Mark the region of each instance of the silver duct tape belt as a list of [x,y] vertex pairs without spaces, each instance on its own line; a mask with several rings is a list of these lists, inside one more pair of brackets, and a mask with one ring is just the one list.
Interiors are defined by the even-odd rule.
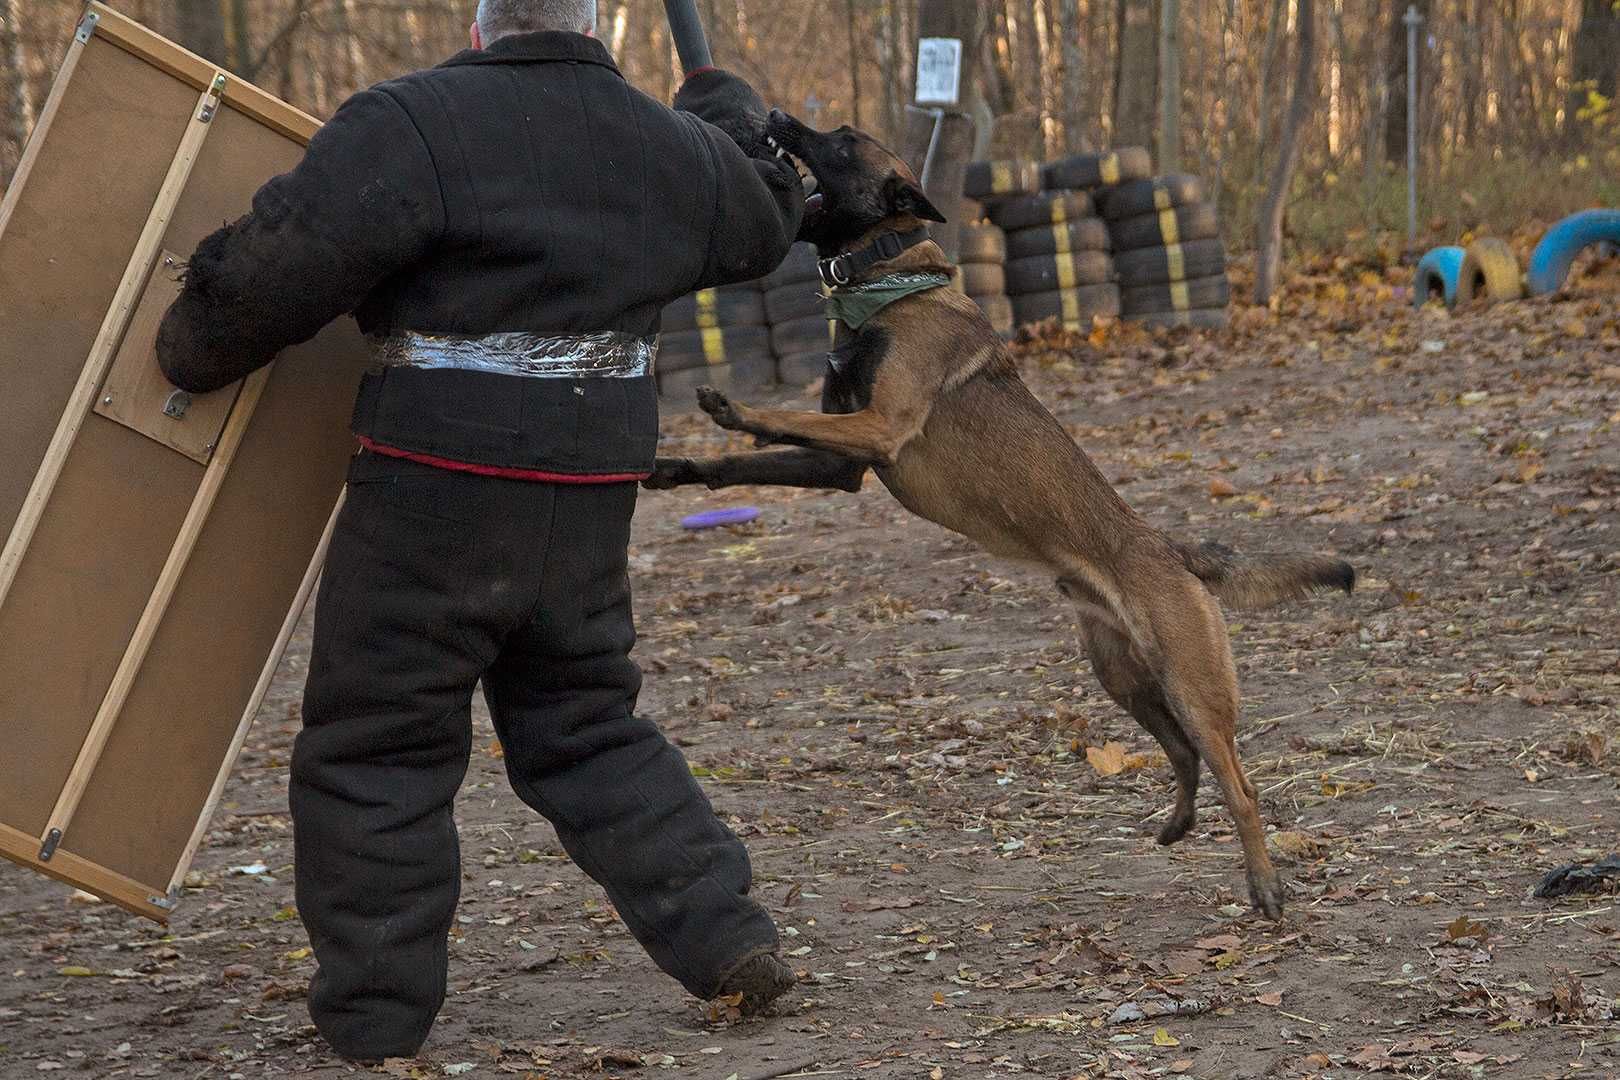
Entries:
[[384,365],[431,369],[458,369],[535,378],[633,378],[652,374],[657,350],[657,341],[622,332],[603,332],[579,335],[546,335],[524,332],[510,332],[476,336],[437,335],[413,332],[372,337],[377,360]]

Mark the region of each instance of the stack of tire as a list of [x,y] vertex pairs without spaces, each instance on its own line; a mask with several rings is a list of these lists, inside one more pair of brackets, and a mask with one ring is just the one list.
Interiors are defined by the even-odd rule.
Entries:
[[1098,194],[1100,212],[1108,224],[1121,291],[1122,317],[1151,325],[1216,327],[1227,325],[1230,290],[1226,273],[1225,252],[1214,207],[1206,201],[1198,178],[1181,174],[1117,183]]
[[765,315],[770,327],[770,347],[775,360],[777,379],[785,386],[802,387],[823,376],[831,340],[831,325],[824,311],[825,297],[817,264],[817,254],[814,245],[803,242],[794,244],[783,263],[760,283],[763,290]]
[[[1094,317],[1119,314],[1119,292],[1115,283],[1108,231],[1096,215],[1088,189],[1151,169],[1145,150],[1124,150],[1105,154],[1086,154],[1026,170],[991,170],[991,178],[1017,180],[1016,192],[1002,185],[991,193],[988,209],[992,221],[1006,233],[1005,281],[1017,324],[1027,324],[1055,318],[1066,330],[1087,331]],[[970,186],[977,176],[969,170]]]
[[976,303],[999,335],[1010,338],[1016,327],[1014,312],[1006,291],[1005,263],[1007,248],[1004,230],[985,218],[984,206],[976,201],[963,199],[961,214],[960,252],[958,257],[959,273],[955,286]]
[[689,406],[697,386],[711,385],[721,389],[743,391],[772,387],[776,381],[776,361],[772,352],[763,291],[758,281],[703,290],[679,299],[664,309],[656,369],[660,395]]

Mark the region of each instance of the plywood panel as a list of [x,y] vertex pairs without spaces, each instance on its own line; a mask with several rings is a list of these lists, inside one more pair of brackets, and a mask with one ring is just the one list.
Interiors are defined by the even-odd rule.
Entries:
[[194,108],[198,93],[109,43],[92,37],[66,90],[56,117],[0,244],[0,433],[0,541],[10,530],[73,387]]
[[91,415],[74,444],[60,480],[0,615],[0,746],[11,748],[0,789],[0,821],[37,834],[42,829],[148,598],[203,472],[200,465],[108,419]]
[[[353,443],[346,426],[365,352],[357,328],[345,319],[306,345],[282,354],[167,617],[123,713],[65,845],[75,852],[144,881],[167,878],[190,837],[197,812],[212,785],[216,768],[233,736],[246,699],[280,630],[287,598],[297,588],[341,487]],[[133,798],[144,806],[139,824],[127,812]],[[288,447],[296,447],[301,467],[288,469]]]
[[[106,39],[93,38],[64,87],[56,117],[0,235],[0,463],[0,537],[9,532],[53,431],[60,432],[50,460],[63,462],[59,481],[36,486],[37,531],[16,531],[5,555],[19,571],[0,601],[0,786],[0,855],[93,891],[144,915],[164,918],[166,889],[182,870],[262,683],[335,501],[353,443],[346,422],[367,347],[347,319],[285,355],[232,406],[225,432],[244,436],[233,457],[228,437],[206,466],[92,409],[89,381],[66,413],[64,406],[93,349],[106,358],[156,246],[188,253],[206,234],[245,211],[260,184],[295,164],[315,122],[256,90],[230,82],[210,126],[193,123],[200,87],[213,85],[215,69],[98,4]],[[52,858],[40,861],[39,840],[54,806],[67,832]],[[133,328],[145,341],[160,303],[154,300]],[[84,739],[99,710],[106,741]],[[164,389],[146,371],[138,382],[155,396]],[[128,696],[106,692],[119,668]],[[158,195],[167,173],[177,206]],[[208,134],[191,169],[199,131]]]
[[[345,319],[304,345],[279,356],[250,427],[81,807],[63,848],[142,881],[166,881],[192,834],[192,826],[285,616],[287,599],[296,590],[336,499],[354,443],[346,427],[367,349],[352,321]],[[241,213],[267,171],[295,164],[302,148],[242,116],[221,115],[196,168],[207,184],[194,185],[176,212],[167,243],[189,250],[190,233]],[[138,819],[127,812],[134,800],[144,807]]]

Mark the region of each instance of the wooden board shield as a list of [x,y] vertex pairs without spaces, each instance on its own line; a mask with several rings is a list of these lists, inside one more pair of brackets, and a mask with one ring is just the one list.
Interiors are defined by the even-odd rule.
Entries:
[[0,854],[149,917],[165,921],[216,801],[315,578],[354,445],[346,424],[367,348],[353,321],[343,319],[234,387],[194,399],[175,392],[155,366],[157,322],[177,291],[183,260],[209,232],[246,212],[259,185],[298,162],[318,122],[97,3],[87,10],[0,211],[0,565]]

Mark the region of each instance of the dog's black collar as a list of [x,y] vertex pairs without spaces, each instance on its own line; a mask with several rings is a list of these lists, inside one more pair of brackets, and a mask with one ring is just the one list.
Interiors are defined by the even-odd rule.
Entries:
[[830,289],[850,285],[856,277],[880,263],[897,257],[905,251],[929,239],[929,232],[924,225],[904,234],[892,231],[880,234],[869,246],[819,261],[818,266],[823,283]]

